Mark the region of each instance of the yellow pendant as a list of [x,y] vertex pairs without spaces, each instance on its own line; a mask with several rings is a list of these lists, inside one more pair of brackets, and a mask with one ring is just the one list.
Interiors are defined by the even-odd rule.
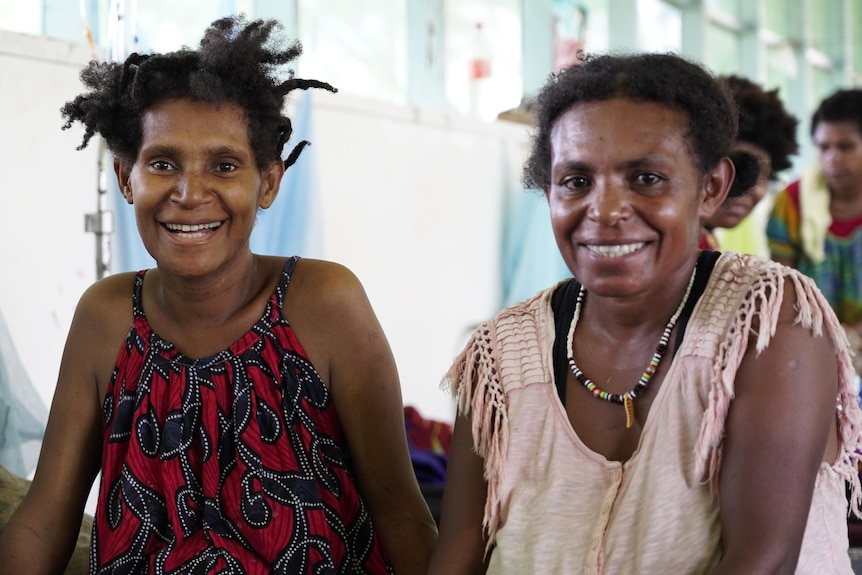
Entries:
[[634,408],[632,399],[627,395],[624,398],[624,406],[626,413],[626,428],[628,429],[632,427],[634,419]]

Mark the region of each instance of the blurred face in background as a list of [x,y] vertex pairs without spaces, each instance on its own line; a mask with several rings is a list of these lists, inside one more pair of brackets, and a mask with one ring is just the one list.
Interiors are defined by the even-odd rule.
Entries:
[[766,150],[759,146],[747,142],[739,141],[733,147],[733,151],[745,151],[755,156],[760,166],[760,174],[755,186],[742,195],[727,198],[715,213],[709,218],[705,222],[707,228],[732,228],[739,224],[765,196],[768,190],[772,171],[771,166],[771,159]]
[[826,122],[822,121],[817,124],[813,134],[813,139],[818,151],[820,162],[824,177],[834,197],[852,197],[856,194],[862,193],[862,136],[857,125],[853,121],[835,122]]

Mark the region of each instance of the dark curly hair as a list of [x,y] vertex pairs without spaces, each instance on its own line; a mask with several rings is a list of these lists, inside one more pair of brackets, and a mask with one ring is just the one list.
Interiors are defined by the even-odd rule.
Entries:
[[[96,132],[103,137],[107,147],[116,157],[131,163],[136,159],[142,142],[142,117],[149,108],[164,99],[184,98],[216,104],[231,103],[243,109],[248,118],[250,143],[259,169],[281,159],[284,146],[292,132],[291,120],[282,113],[286,94],[295,89],[321,88],[334,92],[338,90],[323,81],[296,79],[290,69],[285,79],[277,76],[280,67],[296,59],[303,50],[297,41],[286,43],[279,35],[282,26],[275,20],[246,21],[242,14],[217,20],[208,27],[196,51],[186,47],[171,53],[132,54],[122,63],[93,61],[79,74],[88,91],[63,105],[61,112],[66,119],[63,129],[69,129],[76,120],[84,125],[85,131],[79,150],[85,148]],[[285,167],[292,165],[308,142],[303,141],[296,145],[284,163]]]
[[862,135],[862,89],[840,89],[821,101],[811,120],[811,135],[813,136],[817,126],[821,122],[833,123],[838,122],[849,122],[855,124],[857,131]]
[[[730,157],[734,161],[750,161],[750,156],[731,156],[731,148],[736,135],[738,119],[736,107],[726,87],[702,66],[675,54],[641,53],[637,54],[611,54],[583,56],[580,62],[553,74],[537,96],[535,125],[533,130],[531,151],[524,168],[524,184],[529,188],[547,190],[551,183],[551,153],[550,134],[557,119],[573,106],[579,103],[607,100],[620,97],[640,102],[654,102],[685,114],[689,124],[686,139],[698,169],[704,174],[716,166],[723,157]],[[739,182],[738,189],[751,187],[756,181],[756,171],[737,169],[737,179],[752,180]]]
[[792,166],[790,157],[798,153],[797,128],[799,120],[787,111],[778,95],[778,90],[765,90],[755,83],[745,78],[735,75],[719,76],[728,87],[738,108],[739,122],[737,141],[749,143],[764,149],[770,157],[771,165],[770,179],[776,179],[776,174]]

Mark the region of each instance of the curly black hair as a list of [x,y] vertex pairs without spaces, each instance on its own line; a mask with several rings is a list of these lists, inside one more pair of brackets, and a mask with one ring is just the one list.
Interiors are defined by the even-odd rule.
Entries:
[[757,84],[743,77],[735,75],[719,76],[728,87],[739,110],[739,124],[737,141],[746,142],[759,147],[766,151],[771,161],[770,179],[776,179],[776,174],[792,166],[790,157],[798,153],[799,146],[797,136],[798,119],[787,111],[778,95],[778,89],[765,90]]
[[[286,94],[295,89],[320,88],[336,92],[332,85],[319,81],[294,78],[293,70],[287,70],[286,79],[277,77],[280,67],[296,59],[303,51],[298,41],[287,42],[280,36],[281,26],[277,20],[246,20],[242,14],[216,20],[206,30],[197,51],[186,47],[171,53],[131,54],[123,63],[91,61],[79,76],[88,90],[63,106],[60,113],[67,119],[62,129],[69,129],[76,120],[84,125],[85,131],[79,150],[85,148],[96,132],[104,138],[107,148],[117,157],[130,163],[136,159],[142,142],[142,117],[149,108],[164,99],[184,98],[216,104],[231,103],[243,109],[248,118],[250,143],[259,169],[281,159],[284,146],[292,132],[291,120],[283,113]],[[293,164],[308,141],[302,141],[296,145],[284,163],[286,168]]]
[[862,135],[862,89],[840,89],[821,101],[817,109],[812,116],[811,125],[811,135],[813,136],[817,126],[821,122],[833,123],[838,122],[849,122],[855,124],[858,132]]
[[[552,75],[536,98],[536,122],[533,130],[531,151],[524,168],[524,183],[527,188],[547,190],[551,183],[551,152],[550,135],[556,121],[565,112],[578,103],[608,100],[619,97],[641,102],[654,102],[685,114],[689,123],[686,139],[698,169],[705,174],[719,163],[722,158],[729,157],[735,162],[739,159],[730,153],[737,131],[738,113],[727,87],[702,66],[676,54],[639,53],[635,54],[610,54],[582,56],[581,61]],[[756,176],[752,179],[751,170],[738,170],[737,178],[751,181],[740,181],[737,189],[752,187],[756,181]]]

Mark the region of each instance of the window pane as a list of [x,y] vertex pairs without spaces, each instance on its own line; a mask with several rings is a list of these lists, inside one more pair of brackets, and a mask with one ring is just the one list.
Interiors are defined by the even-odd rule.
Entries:
[[828,53],[828,49],[830,42],[840,39],[840,34],[836,34],[837,31],[829,31],[829,13],[833,8],[833,0],[821,1],[812,6],[809,23],[810,27],[810,40],[812,48]]
[[739,46],[738,36],[735,33],[720,26],[710,25],[707,29],[707,54],[706,63],[716,74],[727,74],[738,73],[740,65]]
[[181,3],[174,0],[139,0],[125,3],[125,22],[128,28],[119,35],[110,21],[116,17],[109,11],[114,2],[105,3],[102,15],[87,14],[88,20],[94,27],[96,22],[101,22],[99,30],[99,44],[109,49],[118,50],[120,55],[125,56],[134,51],[147,52],[170,52],[185,46],[196,48],[204,32],[212,21],[227,14],[223,9],[230,8],[230,12],[245,12],[250,18],[254,16],[252,9],[253,0],[234,0],[234,2],[219,2],[215,0],[185,0]]
[[585,34],[584,49],[588,52],[607,52],[609,49],[609,31],[608,0],[587,0],[580,3],[585,11]]
[[818,103],[823,99],[832,93],[836,88],[833,84],[833,80],[831,70],[824,68],[816,67],[812,67],[811,72],[811,102]]
[[[445,71],[446,95],[451,107],[458,111],[475,115],[487,120],[495,118],[500,112],[518,107],[522,94],[521,67],[522,58],[521,43],[520,0],[460,0],[456,2],[445,2]],[[477,60],[488,60],[489,67],[473,64]]]
[[853,23],[851,28],[852,46],[852,53],[853,67],[857,74],[862,75],[862,2],[850,2],[850,21]]
[[723,11],[733,16],[739,16],[740,0],[707,0],[705,5]]
[[682,43],[682,21],[680,9],[670,5],[660,0],[638,0],[638,46],[640,50],[655,52],[680,52]]
[[[136,26],[138,42],[137,47],[133,47],[130,42],[125,49],[125,55],[135,50],[146,52],[164,52],[177,50],[183,46],[196,47],[207,26],[220,15],[216,13],[217,3],[212,0],[188,0],[180,3],[175,0],[137,0],[137,14],[129,14],[130,22]],[[106,38],[112,35],[107,31]]]
[[40,34],[42,27],[42,18],[41,20],[42,9],[41,2],[14,0],[0,0],[0,28],[15,32],[31,34]]
[[778,89],[780,94],[788,95],[792,93],[793,86],[792,81],[797,77],[798,73],[795,54],[790,45],[786,44],[776,44],[767,47],[767,77],[765,83],[765,89]]
[[552,8],[552,33],[551,40],[553,47],[553,62],[552,67],[555,71],[574,64],[578,63],[578,53],[584,50],[585,33],[588,14],[586,8],[577,1],[557,1]]
[[302,75],[329,82],[343,92],[404,104],[407,98],[406,53],[406,6],[404,0],[302,0],[299,4],[299,35],[305,49],[301,61]]
[[784,0],[765,0],[765,25],[773,31],[781,35],[786,35],[789,29],[788,12],[791,8],[789,3]]

